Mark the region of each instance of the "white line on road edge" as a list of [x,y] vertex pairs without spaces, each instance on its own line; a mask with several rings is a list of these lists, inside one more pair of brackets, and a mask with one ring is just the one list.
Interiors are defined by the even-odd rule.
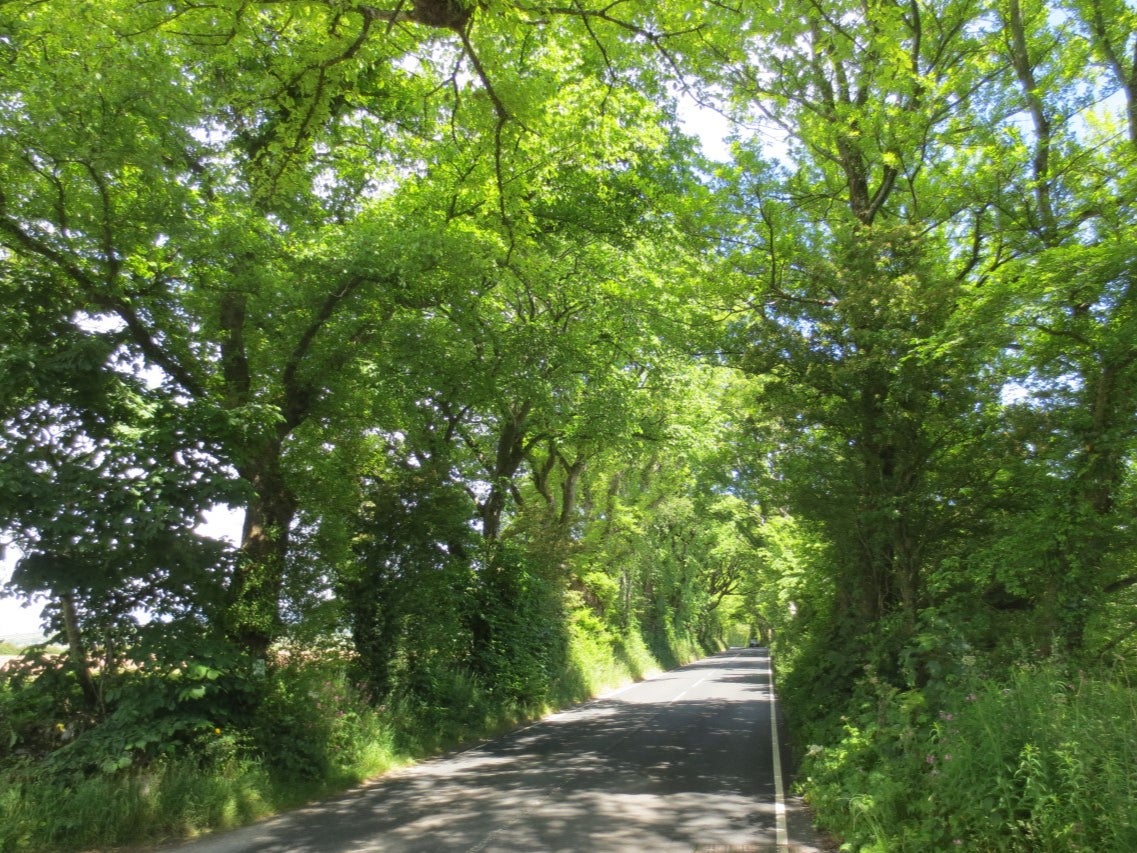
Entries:
[[784,785],[781,762],[777,718],[777,708],[772,661],[767,654],[769,681],[769,693],[772,747],[772,759],[775,789],[776,839],[776,845],[779,852],[789,850]]

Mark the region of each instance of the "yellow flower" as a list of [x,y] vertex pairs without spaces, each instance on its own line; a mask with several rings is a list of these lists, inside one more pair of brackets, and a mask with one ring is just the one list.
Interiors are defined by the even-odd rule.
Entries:
[[216,735],[220,735],[222,732],[220,728],[216,728],[215,727],[214,732]]

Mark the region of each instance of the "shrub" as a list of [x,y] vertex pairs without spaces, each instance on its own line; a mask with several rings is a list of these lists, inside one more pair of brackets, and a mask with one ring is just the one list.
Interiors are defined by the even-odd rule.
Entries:
[[309,780],[342,781],[358,779],[391,765],[392,736],[389,724],[383,719],[381,710],[371,706],[366,690],[349,679],[349,658],[335,654],[309,659],[297,653],[265,676],[263,696],[247,735],[266,769],[281,781]]
[[[801,771],[805,789],[822,823],[844,839],[843,850],[885,851],[966,850],[1014,853],[1125,853],[1137,849],[1137,741],[1137,695],[1127,681],[1107,673],[1081,674],[1071,678],[1054,666],[1018,667],[999,681],[973,674],[939,689],[901,691],[867,673],[835,736],[809,747]],[[934,708],[927,696],[938,695]]]
[[[120,682],[111,714],[44,761],[37,755],[11,756],[0,772],[0,851],[98,849],[188,835],[202,829],[235,826],[374,775],[397,763],[390,723],[345,676],[346,663],[341,657],[294,658],[258,677],[248,672],[235,702],[234,685],[225,686],[234,673],[208,672],[194,664],[135,673]],[[33,682],[17,691],[16,704],[40,698]],[[0,700],[14,704],[11,684],[0,690]]]

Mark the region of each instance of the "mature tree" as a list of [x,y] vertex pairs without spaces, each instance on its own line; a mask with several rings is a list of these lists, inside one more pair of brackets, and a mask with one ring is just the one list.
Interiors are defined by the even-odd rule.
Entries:
[[[974,452],[982,441],[984,424],[974,416],[984,397],[974,384],[985,353],[982,340],[964,325],[968,321],[959,287],[937,275],[920,238],[907,228],[859,227],[845,236],[833,261],[805,264],[782,283],[781,290],[796,297],[773,302],[752,316],[744,334],[748,349],[742,364],[748,370],[765,377],[762,406],[778,420],[777,436],[789,446],[779,453],[780,491],[795,515],[821,522],[836,547],[834,554],[837,583],[850,613],[871,624],[896,613],[911,631],[927,598],[927,575],[939,548],[960,528],[960,514],[976,508],[966,501],[982,474],[974,464]],[[988,405],[998,389],[987,390]]]
[[[757,406],[776,471],[773,478],[758,465],[751,469],[770,482],[774,501],[827,536],[836,609],[845,615],[841,632],[898,625],[897,642],[911,637],[942,585],[935,576],[939,563],[955,549],[954,536],[982,516],[978,497],[993,474],[983,449],[997,407],[1000,381],[986,366],[1006,337],[1005,329],[975,299],[974,287],[1005,262],[1004,239],[987,210],[994,202],[959,177],[984,124],[1001,115],[1014,79],[988,62],[990,26],[981,4],[951,1],[925,4],[784,4],[775,11],[750,15],[745,25],[752,49],[737,54],[724,50],[723,76],[739,115],[786,138],[785,151],[775,159],[762,156],[762,134],[741,142],[734,168],[720,170],[723,218],[713,220],[727,274],[722,304],[734,313],[728,348],[740,367],[763,378]],[[774,27],[774,15],[797,24]]]
[[[999,48],[1014,76],[1018,117],[1028,117],[989,158],[1017,166],[1017,180],[1000,207],[1018,257],[1002,269],[988,298],[1001,303],[1015,331],[1017,345],[1009,364],[1020,394],[1010,412],[1013,438],[1025,452],[1020,488],[1035,495],[1006,534],[1017,553],[1003,573],[1019,602],[1032,609],[1034,641],[1039,647],[1081,651],[1088,624],[1104,604],[1133,583],[1126,565],[1133,546],[1126,519],[1137,397],[1137,350],[1134,346],[1134,263],[1132,187],[1135,146],[1132,134],[1133,75],[1125,56],[1129,12],[1106,3],[1073,4],[1061,19],[1044,4],[1011,2],[1000,7],[1002,34]],[[1098,104],[1106,94],[1123,107],[1118,117]]]
[[[45,324],[97,324],[87,337],[105,342],[99,371],[113,372],[110,353],[153,378],[145,396],[182,422],[186,447],[202,446],[237,485],[228,498],[246,511],[240,556],[226,582],[225,621],[232,638],[259,654],[280,630],[280,602],[292,534],[300,513],[322,516],[315,498],[342,501],[328,484],[352,482],[325,474],[343,459],[337,436],[365,430],[364,378],[395,317],[434,309],[496,287],[534,223],[529,211],[534,195],[564,176],[586,187],[607,169],[633,165],[644,147],[652,147],[657,110],[643,94],[616,87],[630,71],[618,48],[644,32],[640,24],[569,8],[542,17],[519,8],[497,17],[448,3],[417,3],[405,10],[315,3],[138,4],[126,0],[59,10],[53,2],[4,5],[3,145],[0,149],[0,236],[9,268],[42,296]],[[484,510],[492,530],[500,498],[490,498]],[[314,496],[299,486],[315,480],[327,485]],[[569,62],[565,46],[582,46]]]

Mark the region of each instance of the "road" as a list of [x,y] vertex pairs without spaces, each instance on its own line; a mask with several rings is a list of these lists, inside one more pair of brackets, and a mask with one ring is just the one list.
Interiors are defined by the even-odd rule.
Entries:
[[770,715],[777,709],[770,687],[770,661],[765,649],[733,649],[657,676],[472,749],[392,773],[335,798],[241,829],[167,849],[179,853],[304,853],[554,851],[601,853],[608,851],[700,851],[704,853],[819,852],[801,804],[788,796],[787,752]]

